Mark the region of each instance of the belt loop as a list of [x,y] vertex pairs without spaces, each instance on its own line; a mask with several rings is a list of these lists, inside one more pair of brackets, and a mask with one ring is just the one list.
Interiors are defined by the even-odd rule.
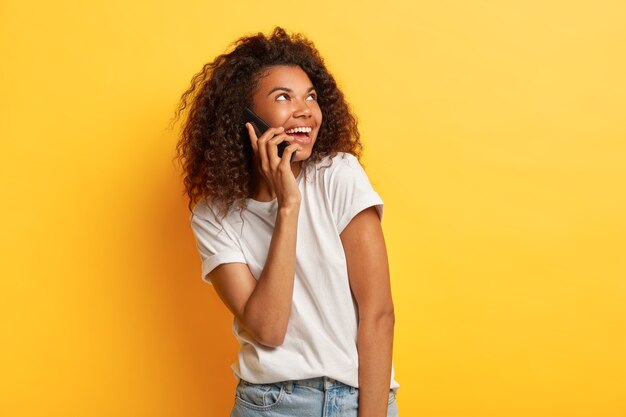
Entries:
[[356,392],[356,388],[352,386],[350,386],[350,394],[354,394]]
[[287,394],[291,394],[293,390],[293,386],[294,384],[293,380],[288,380],[283,383],[283,385]]

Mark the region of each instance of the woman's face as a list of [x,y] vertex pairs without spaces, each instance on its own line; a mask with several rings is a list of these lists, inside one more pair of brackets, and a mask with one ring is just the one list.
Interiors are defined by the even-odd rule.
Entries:
[[[317,101],[317,94],[307,74],[298,66],[291,66],[281,65],[269,67],[265,76],[260,79],[258,86],[252,97],[252,110],[272,127],[284,127],[287,134],[294,138],[287,140],[291,143],[299,143],[303,150],[296,153],[293,161],[301,161],[306,159],[310,156],[322,122],[322,114]],[[300,132],[293,132],[294,128],[302,128]]]

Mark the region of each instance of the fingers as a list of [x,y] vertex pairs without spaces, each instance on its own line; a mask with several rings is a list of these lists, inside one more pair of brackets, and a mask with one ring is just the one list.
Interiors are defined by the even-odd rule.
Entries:
[[257,135],[255,127],[250,122],[246,122],[245,125],[248,131],[252,147],[255,152],[258,150],[258,146],[259,140],[265,141],[277,134],[281,132],[284,128],[282,126],[277,128],[270,128],[259,137]]
[[301,151],[303,148],[298,144],[294,143],[286,147],[280,160],[279,169],[291,171],[291,165],[292,155],[298,151]]
[[264,137],[264,135],[258,140],[258,152],[260,157],[261,167],[267,167],[266,172],[277,169],[276,168],[280,162],[280,158],[278,156],[278,145],[284,141],[293,140],[293,138],[285,133],[279,133],[283,131],[283,128],[278,128],[275,136]]
[[290,167],[292,154],[303,148],[298,144],[291,144],[284,149],[282,158],[278,156],[278,145],[284,141],[294,140],[292,137],[284,133],[284,127],[270,128],[259,137],[257,137],[254,127],[251,123],[245,123],[246,127],[249,133],[251,143],[257,159],[261,168],[265,173],[269,174],[278,168],[280,164]]
[[249,135],[252,147],[256,155],[257,149],[257,143],[258,139],[255,131],[254,128],[251,123],[247,122],[246,121],[245,126]]
[[270,128],[260,136],[257,136],[255,128],[251,123],[247,122],[245,125],[247,129],[255,156],[259,165],[265,172],[269,172],[269,159],[267,151],[267,141],[285,129],[282,126],[277,128]]
[[[271,139],[267,143],[267,148],[268,156],[273,166],[277,165],[280,161],[280,157],[278,155],[278,149],[279,145],[286,146],[290,145],[289,141],[295,139],[287,134],[280,134]],[[287,142],[286,144],[282,142]]]

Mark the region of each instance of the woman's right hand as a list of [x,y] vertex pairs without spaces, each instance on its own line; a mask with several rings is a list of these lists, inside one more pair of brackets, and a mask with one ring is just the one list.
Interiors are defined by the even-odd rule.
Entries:
[[290,163],[292,154],[297,151],[302,149],[300,145],[293,143],[286,147],[281,158],[278,157],[278,150],[277,145],[285,140],[294,138],[284,133],[284,127],[270,128],[259,137],[257,138],[256,133],[253,127],[250,123],[246,123],[255,157],[255,163],[263,179],[270,188],[271,194],[276,194],[279,207],[300,204],[301,200],[301,196],[295,176],[293,174]]

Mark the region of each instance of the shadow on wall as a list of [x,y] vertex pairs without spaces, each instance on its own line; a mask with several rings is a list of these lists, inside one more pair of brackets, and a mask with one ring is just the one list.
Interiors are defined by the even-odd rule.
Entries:
[[[183,192],[182,178],[171,162],[161,171],[150,177],[151,184],[145,184],[151,189],[150,214],[146,215],[145,208],[138,222],[142,231],[152,235],[143,239],[152,246],[143,252],[151,258],[156,276],[151,276],[149,286],[155,293],[150,295],[161,299],[160,319],[163,324],[160,336],[167,340],[166,344],[173,344],[178,357],[173,358],[174,370],[182,385],[175,388],[185,406],[192,414],[216,416],[229,414],[234,402],[236,382],[230,364],[237,358],[238,346],[232,332],[232,315],[216,294],[215,290],[201,279],[201,263],[189,221],[190,213]],[[176,381],[168,381],[167,386],[175,385]]]

